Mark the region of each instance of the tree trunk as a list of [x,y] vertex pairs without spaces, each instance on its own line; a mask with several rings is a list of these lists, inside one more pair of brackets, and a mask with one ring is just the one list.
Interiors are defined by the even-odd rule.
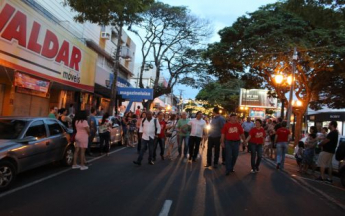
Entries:
[[117,108],[117,87],[118,73],[120,64],[119,59],[120,61],[121,44],[122,30],[122,25],[119,26],[118,35],[117,47],[116,50],[114,64],[113,73],[114,75],[112,85],[111,87],[110,104],[108,111],[109,114],[112,115],[115,107],[115,115],[116,115],[118,111]]

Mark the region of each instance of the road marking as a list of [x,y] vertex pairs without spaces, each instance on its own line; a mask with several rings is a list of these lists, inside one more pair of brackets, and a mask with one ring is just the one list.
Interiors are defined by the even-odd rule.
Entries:
[[172,200],[166,200],[164,203],[163,207],[159,215],[160,216],[168,216],[172,203]]
[[[1,198],[8,195],[18,191],[32,186],[47,180],[72,170],[72,168],[68,168],[65,170],[63,170],[57,173],[52,174],[48,176],[37,180],[27,184],[13,189],[2,193],[0,194],[0,198]],[[92,162],[102,158],[103,157],[107,155],[103,155],[98,157],[97,157],[86,162]],[[126,149],[126,147],[124,147],[115,151],[110,152],[109,155],[113,154],[122,150]]]

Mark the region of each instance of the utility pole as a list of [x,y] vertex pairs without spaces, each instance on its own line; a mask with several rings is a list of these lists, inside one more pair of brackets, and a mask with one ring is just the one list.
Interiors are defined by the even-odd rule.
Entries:
[[179,89],[180,93],[180,114],[182,112],[183,108],[183,100],[182,95],[184,91],[185,90]]

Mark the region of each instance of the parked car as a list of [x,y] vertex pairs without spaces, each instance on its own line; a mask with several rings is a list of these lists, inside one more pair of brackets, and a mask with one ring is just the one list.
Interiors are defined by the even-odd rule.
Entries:
[[70,143],[70,137],[68,129],[64,127],[62,123],[55,119],[49,118],[19,117],[0,117],[0,191],[8,189],[14,181],[17,174],[56,161],[61,161],[64,165],[69,166],[73,164],[74,149],[74,145]]
[[[342,185],[345,187],[345,160],[337,161],[335,158],[335,156],[333,156],[332,161],[332,165],[333,171],[338,172],[341,180]],[[341,134],[338,139],[337,149],[340,144],[344,144],[345,142],[345,136],[341,136]],[[305,137],[300,140],[301,141],[304,143],[306,141],[307,137]],[[294,153],[298,151],[298,146],[297,147],[296,145]]]
[[[111,148],[111,145],[118,144],[118,145],[122,145],[122,128],[120,122],[117,118],[113,117],[110,117],[109,120],[112,123],[112,127],[110,133],[111,138],[110,139],[110,143],[109,148]],[[100,140],[98,132],[98,130],[97,128],[96,136],[95,137],[93,140],[93,142],[92,146],[95,147],[99,146]],[[102,116],[95,116],[97,121],[97,123],[101,121],[102,120]],[[97,124],[97,126],[98,129],[98,126]]]

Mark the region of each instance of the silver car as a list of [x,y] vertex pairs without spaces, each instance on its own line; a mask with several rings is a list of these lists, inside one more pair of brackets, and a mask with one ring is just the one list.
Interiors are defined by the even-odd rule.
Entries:
[[[109,121],[112,122],[112,127],[110,131],[110,143],[109,148],[111,148],[111,145],[118,143],[118,145],[122,145],[122,128],[120,122],[117,118],[113,117],[111,117],[110,116]],[[92,146],[94,147],[98,147],[100,142],[99,134],[98,133],[98,129],[95,136],[96,137],[94,137]],[[102,120],[102,116],[95,116],[97,123],[101,121]],[[97,127],[98,128],[98,124]]]
[[17,174],[55,161],[61,161],[64,165],[68,166],[72,165],[73,159],[74,145],[70,143],[70,137],[68,129],[65,128],[62,123],[55,119],[47,118],[21,117],[0,117],[0,191],[8,189],[14,180]]

